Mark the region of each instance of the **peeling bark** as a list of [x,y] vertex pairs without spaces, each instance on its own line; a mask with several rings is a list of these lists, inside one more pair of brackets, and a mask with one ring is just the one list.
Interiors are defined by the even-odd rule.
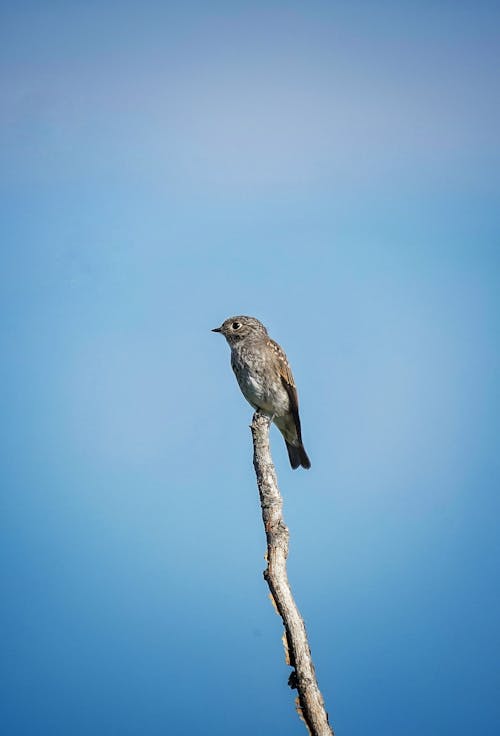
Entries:
[[333,730],[329,723],[324,701],[318,686],[304,623],[293,597],[287,576],[286,561],[288,554],[289,531],[284,521],[282,509],[283,504],[278,486],[276,473],[270,452],[269,441],[270,418],[256,410],[251,427],[254,451],[253,462],[256,474],[264,525],[267,541],[267,568],[264,572],[264,577],[268,584],[273,604],[281,617],[285,628],[283,639],[286,663],[293,668],[288,683],[291,688],[297,690],[296,706],[298,714],[305,724],[310,736],[333,736]]

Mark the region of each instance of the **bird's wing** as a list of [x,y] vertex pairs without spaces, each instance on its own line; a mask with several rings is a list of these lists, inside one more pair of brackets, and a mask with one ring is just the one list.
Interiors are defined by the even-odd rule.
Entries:
[[267,341],[269,346],[273,351],[277,359],[277,365],[282,383],[288,393],[290,404],[290,410],[292,414],[296,428],[299,440],[301,441],[301,428],[299,415],[298,396],[294,380],[286,355],[280,346],[273,340],[269,338]]

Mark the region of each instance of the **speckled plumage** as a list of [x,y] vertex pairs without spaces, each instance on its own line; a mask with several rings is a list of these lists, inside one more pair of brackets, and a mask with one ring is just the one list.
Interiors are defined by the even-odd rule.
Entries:
[[225,320],[221,326],[213,330],[224,335],[231,349],[231,364],[242,393],[254,409],[259,409],[270,415],[272,419],[284,437],[292,468],[302,467],[309,468],[310,463],[302,442],[297,391],[291,370],[286,356],[280,345],[270,338],[264,325],[256,318],[245,316],[236,316]]

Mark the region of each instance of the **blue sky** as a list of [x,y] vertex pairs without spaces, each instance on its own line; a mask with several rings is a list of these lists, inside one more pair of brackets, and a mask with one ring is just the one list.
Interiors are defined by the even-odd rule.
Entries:
[[499,12],[494,3],[311,3],[17,3],[3,8],[0,26],[1,354],[1,391],[2,731],[11,735],[301,734],[282,652],[280,622],[271,609],[262,575],[265,545],[251,460],[250,408],[238,393],[225,342],[209,330],[238,312],[259,317],[288,352],[299,388],[304,439],[313,469],[291,472],[280,435],[273,428],[271,440],[291,536],[289,575],[306,623],[321,688],[338,735],[362,736],[375,726],[386,735],[499,733],[498,666],[499,314]]

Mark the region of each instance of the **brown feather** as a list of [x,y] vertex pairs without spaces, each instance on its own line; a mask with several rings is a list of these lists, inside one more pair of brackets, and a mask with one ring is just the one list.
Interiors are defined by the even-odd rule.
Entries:
[[277,364],[282,383],[286,390],[290,401],[290,411],[292,415],[296,429],[299,442],[302,443],[300,418],[299,413],[298,396],[293,376],[287,359],[285,354],[279,345],[273,340],[269,339],[268,344],[275,352],[277,359]]

